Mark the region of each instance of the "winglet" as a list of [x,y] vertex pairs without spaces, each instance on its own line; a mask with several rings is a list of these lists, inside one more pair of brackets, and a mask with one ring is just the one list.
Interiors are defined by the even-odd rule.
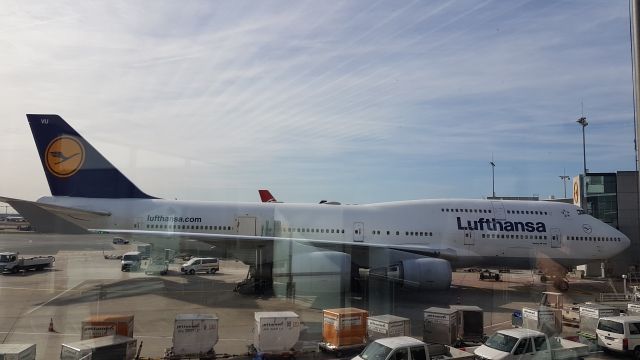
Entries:
[[26,114],[28,119],[52,195],[59,196],[100,198],[153,198],[140,190],[58,115],[44,114]]

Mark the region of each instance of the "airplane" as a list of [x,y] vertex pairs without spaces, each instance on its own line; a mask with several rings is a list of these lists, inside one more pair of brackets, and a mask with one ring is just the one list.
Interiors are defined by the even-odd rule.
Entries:
[[380,273],[403,286],[425,289],[450,289],[453,269],[462,267],[495,266],[517,269],[537,269],[557,275],[554,285],[563,290],[569,289],[565,275],[572,266],[610,258],[625,250],[630,244],[629,238],[616,229],[589,215],[575,205],[555,202],[466,199],[413,200],[353,205],[349,204],[334,205],[268,202],[211,202],[162,199],[148,195],[136,186],[58,115],[26,114],[52,195],[44,196],[35,202],[0,196],[0,201],[7,202],[40,232],[87,233],[104,233],[170,240],[193,239],[224,248],[238,259],[255,268],[254,276],[263,282],[273,281],[274,246],[278,244],[304,244],[321,249],[310,255],[290,254],[289,260],[303,266],[311,256],[335,265],[344,273],[351,273],[353,266]]
[[[276,200],[276,198],[272,195],[270,191],[265,189],[262,189],[258,190],[261,200],[261,202],[281,202]],[[340,202],[332,201],[322,200],[318,203],[320,204],[333,205],[341,205],[341,203]]]
[[269,190],[263,189],[259,189],[261,190],[258,190],[261,200],[261,202],[265,203],[269,203],[269,202],[273,203],[277,203],[278,202],[274,196],[273,196]]

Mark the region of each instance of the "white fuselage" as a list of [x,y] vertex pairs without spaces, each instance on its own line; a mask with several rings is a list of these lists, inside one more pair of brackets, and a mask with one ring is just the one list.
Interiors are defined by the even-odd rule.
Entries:
[[160,232],[201,233],[304,239],[362,246],[401,246],[407,248],[449,250],[457,254],[452,262],[456,268],[483,264],[516,268],[531,268],[537,266],[531,260],[547,259],[565,267],[613,257],[629,246],[629,239],[616,229],[582,212],[575,205],[540,201],[458,200],[419,200],[360,205],[339,205],[276,203],[207,202],[152,199],[97,199],[62,197],[44,197],[39,202],[110,213],[99,220],[74,221],[86,229],[113,229]]

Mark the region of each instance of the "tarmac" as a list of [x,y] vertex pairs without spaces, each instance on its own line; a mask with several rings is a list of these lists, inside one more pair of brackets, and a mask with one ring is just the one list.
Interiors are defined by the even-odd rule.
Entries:
[[[147,275],[142,272],[121,272],[119,260],[106,260],[104,254],[120,254],[136,249],[136,244],[114,245],[107,235],[44,235],[27,232],[0,232],[0,251],[18,251],[22,255],[53,255],[57,258],[51,270],[0,276],[0,343],[36,343],[38,359],[59,359],[61,344],[80,340],[81,322],[89,316],[103,314],[135,315],[134,336],[142,344],[141,353],[142,358],[161,358],[172,343],[174,319],[179,314],[216,314],[219,319],[219,340],[215,347],[217,355],[247,357],[248,346],[253,343],[254,311],[294,311],[300,316],[302,327],[300,341],[296,347],[305,358],[334,357],[312,353],[322,339],[322,308],[351,306],[369,310],[370,315],[393,314],[411,319],[413,336],[422,338],[423,310],[432,306],[447,307],[451,304],[476,305],[484,310],[485,333],[490,334],[499,329],[510,328],[513,311],[538,304],[542,291],[555,291],[550,284],[542,284],[531,271],[514,271],[502,275],[502,281],[480,280],[477,273],[460,271],[453,274],[453,287],[446,291],[421,291],[405,288],[383,281],[372,281],[360,286],[360,290],[340,297],[333,295],[305,296],[301,294],[294,299],[271,296],[242,295],[233,291],[235,284],[246,277],[248,266],[230,259],[221,261],[220,272],[213,274],[181,275],[178,262],[171,264],[167,276]],[[613,292],[620,284],[605,280],[574,280],[565,296],[565,304],[593,301],[598,292]],[[593,358],[613,358],[609,355],[596,354]],[[575,329],[569,328],[564,335],[575,335]]]

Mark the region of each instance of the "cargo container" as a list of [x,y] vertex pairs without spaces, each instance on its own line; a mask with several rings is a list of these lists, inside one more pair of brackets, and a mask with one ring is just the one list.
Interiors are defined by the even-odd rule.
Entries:
[[452,345],[456,343],[458,334],[458,311],[454,309],[434,307],[429,308],[424,310],[423,341],[427,343],[435,343],[447,345]]
[[559,309],[546,306],[540,306],[536,308],[523,308],[522,312],[523,324],[523,328],[542,332],[551,337],[561,334],[563,329],[562,318],[562,309]]
[[450,305],[450,308],[458,311],[457,320],[458,318],[458,337],[464,342],[482,342],[484,337],[484,316],[483,311],[479,306],[457,305]]
[[640,316],[640,303],[628,303],[627,308],[627,315],[632,316]]
[[299,317],[295,312],[289,311],[282,311],[280,312],[255,312],[254,316],[255,320],[254,327],[254,339],[253,346],[257,352],[270,353],[281,353],[291,351],[298,341],[300,333],[300,322]]
[[118,335],[130,337],[133,337],[134,321],[134,315],[96,315],[83,320],[81,326],[81,340],[96,338],[111,335]]
[[411,326],[410,319],[391,315],[379,315],[367,318],[367,333],[369,342],[380,338],[400,336],[411,336]]
[[603,317],[620,316],[620,310],[612,306],[592,303],[588,303],[580,306],[579,311],[580,320],[579,327],[579,335],[591,339],[595,339],[598,320]]
[[172,354],[182,356],[187,355],[214,354],[214,347],[218,341],[218,317],[214,314],[178,314],[175,319],[173,337],[173,343]]
[[329,346],[335,347],[339,347],[355,345],[366,344],[367,330],[367,325],[368,311],[355,308],[337,308],[335,309],[327,309],[323,311],[323,342]]
[[36,360],[36,344],[0,344],[0,360]]
[[93,339],[83,340],[77,342],[62,344],[60,358],[62,360],[78,360],[82,359],[101,360],[132,360],[136,357],[137,340],[132,338],[118,335],[112,335]]

